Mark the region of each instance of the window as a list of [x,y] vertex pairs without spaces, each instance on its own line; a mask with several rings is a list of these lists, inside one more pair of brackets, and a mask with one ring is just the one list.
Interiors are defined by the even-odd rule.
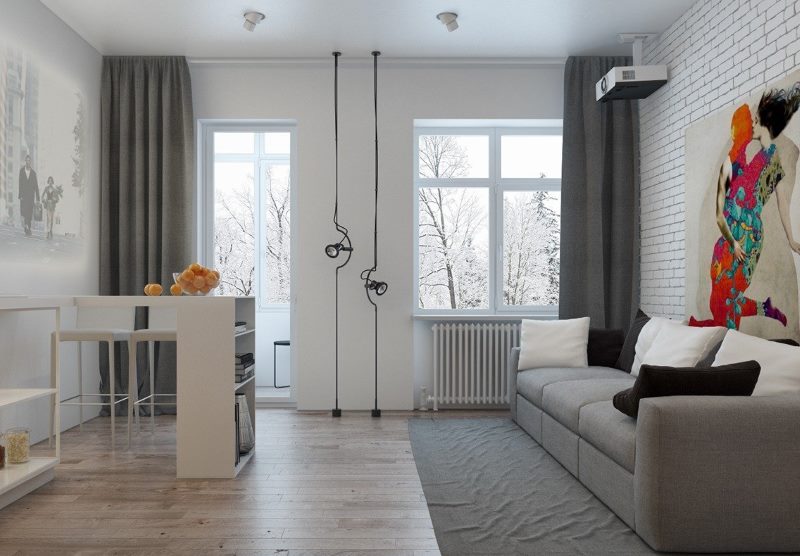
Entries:
[[220,271],[221,283],[217,293],[221,295],[256,296],[261,309],[287,307],[290,299],[292,145],[294,128],[285,126],[222,126],[209,125],[205,127],[206,173],[214,178],[206,186],[204,213],[207,224],[200,229],[206,243],[200,247],[213,267]]
[[546,125],[526,127],[415,127],[415,187],[418,237],[416,243],[416,312],[454,312],[486,314],[517,311],[556,313],[559,292],[562,128],[549,120]]

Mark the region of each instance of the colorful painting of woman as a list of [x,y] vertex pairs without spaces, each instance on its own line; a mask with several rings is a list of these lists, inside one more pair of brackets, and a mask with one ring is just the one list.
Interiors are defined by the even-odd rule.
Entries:
[[[742,105],[734,113],[731,123],[732,146],[719,172],[717,182],[716,219],[721,235],[714,246],[710,270],[711,290],[709,305],[712,315],[711,319],[701,320],[691,317],[690,324],[694,326],[720,326],[739,329],[742,317],[761,316],[776,320],[785,327],[788,318],[768,297],[762,301],[744,295],[751,283],[762,252],[764,237],[763,208],[788,174],[792,187],[798,148],[788,139],[776,141],[800,104],[800,89],[794,87],[789,90],[769,91],[763,94],[754,119],[748,105]],[[791,248],[800,253],[800,245],[793,239],[787,197],[782,190],[777,193],[780,216]],[[789,171],[784,170],[781,159],[784,155],[789,161]],[[754,140],[757,146],[755,154],[749,157],[747,152],[752,150]],[[786,264],[794,264],[790,257]]]

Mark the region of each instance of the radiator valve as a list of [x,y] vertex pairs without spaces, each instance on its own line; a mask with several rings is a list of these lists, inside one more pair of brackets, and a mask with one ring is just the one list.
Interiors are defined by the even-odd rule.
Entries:
[[428,406],[429,398],[427,392],[427,387],[423,386],[420,391],[419,410],[424,411],[428,411]]

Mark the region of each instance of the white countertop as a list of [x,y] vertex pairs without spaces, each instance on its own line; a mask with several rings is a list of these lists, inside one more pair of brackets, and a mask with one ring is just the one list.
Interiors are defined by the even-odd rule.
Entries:
[[0,295],[0,311],[9,310],[55,309],[59,307],[70,306],[74,305],[74,297],[70,296],[32,296]]
[[87,295],[71,296],[36,296],[14,295],[0,295],[0,311],[11,310],[54,309],[58,307],[76,306],[99,307],[152,306],[175,306],[182,304],[207,302],[211,300],[223,300],[236,299],[236,296],[178,296],[164,295],[155,297],[142,295],[128,296],[91,296]]

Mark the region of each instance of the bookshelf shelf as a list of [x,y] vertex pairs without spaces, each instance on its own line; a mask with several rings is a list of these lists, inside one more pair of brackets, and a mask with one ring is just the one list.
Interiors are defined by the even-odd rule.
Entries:
[[43,483],[52,479],[55,467],[59,462],[58,458],[54,457],[31,457],[28,462],[20,464],[6,464],[4,468],[0,469],[0,506],[6,505],[1,502],[9,503],[17,498],[14,491],[25,489],[26,485],[37,487],[42,485],[37,484],[36,479]]
[[234,391],[237,392],[241,389],[248,385],[251,382],[255,380],[255,374],[247,379],[239,383],[235,383],[234,386]]
[[235,467],[235,476],[237,476],[240,472],[246,465],[254,455],[255,448],[246,454],[242,455],[239,462]]
[[0,408],[12,405],[18,403],[33,400],[58,393],[55,388],[27,388],[23,389],[5,388],[0,388]]
[[[256,321],[255,298],[236,298],[235,322],[246,322],[246,330],[234,333],[235,353],[256,353]],[[254,434],[256,425],[255,412],[255,373],[250,377],[239,383],[235,383],[235,365],[233,380],[234,384],[232,405],[235,405],[237,400],[236,396],[244,395],[247,401],[248,411]],[[246,454],[240,455],[238,463],[233,462],[233,477],[237,476],[252,457],[255,451],[255,446]],[[238,448],[238,437],[235,444]]]
[[50,388],[0,388],[0,408],[43,398],[49,398],[50,408],[50,440],[55,440],[52,457],[32,457],[28,462],[21,464],[6,464],[0,471],[0,508],[4,507],[52,480],[60,457],[60,435],[61,427],[59,402],[60,370],[58,355],[58,339],[61,327],[61,308],[72,304],[71,298],[40,298],[20,296],[1,296],[0,301],[0,312],[21,311],[53,311],[55,318],[53,331],[56,339],[52,344],[52,365],[49,378]]

